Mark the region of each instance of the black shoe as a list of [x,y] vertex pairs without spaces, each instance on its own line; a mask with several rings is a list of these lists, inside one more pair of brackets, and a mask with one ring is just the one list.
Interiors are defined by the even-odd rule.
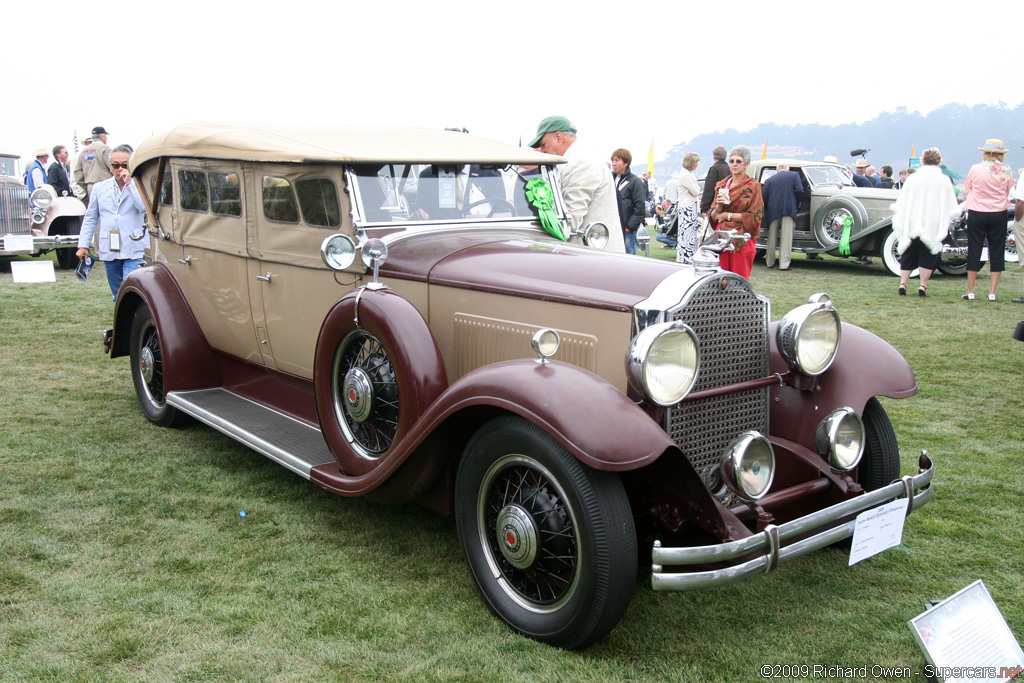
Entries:
[[900,284],[898,288],[898,292],[899,296],[906,296],[906,285],[904,284]]
[[1024,304],[1024,297],[1016,297],[1018,298],[1013,298],[1012,301],[1014,303],[1019,303]]
[[927,297],[927,287],[925,286],[921,286],[918,291],[919,297]]

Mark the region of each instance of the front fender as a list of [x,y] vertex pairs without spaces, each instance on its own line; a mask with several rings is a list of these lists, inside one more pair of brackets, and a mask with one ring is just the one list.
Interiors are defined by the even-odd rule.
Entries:
[[624,471],[637,469],[651,463],[675,445],[664,429],[627,396],[600,377],[577,366],[556,361],[541,364],[533,360],[517,360],[490,365],[468,374],[456,381],[440,399],[448,404],[445,414],[476,405],[494,406],[522,416],[541,427],[581,461],[594,469],[610,471]]
[[[866,402],[874,396],[904,398],[916,395],[918,388],[914,374],[908,363],[896,349],[875,334],[849,323],[842,323],[840,350],[829,370],[822,374],[813,390],[800,390],[788,384],[773,386],[770,391],[771,405],[770,426],[771,434],[803,444],[812,444],[818,422],[835,409],[848,405],[862,415]],[[776,334],[778,321],[770,325],[771,359],[771,373],[785,374],[789,369],[777,349]]]
[[165,360],[164,390],[168,392],[220,386],[223,382],[220,364],[192,314],[177,283],[164,265],[157,264],[133,271],[124,280],[119,290],[115,307],[115,319],[110,351],[111,358],[129,355],[131,322],[139,303],[145,303],[152,312]]
[[327,489],[343,495],[363,495],[380,486],[436,430],[449,418],[477,407],[490,408],[522,416],[541,427],[583,463],[595,469],[609,471],[635,470],[655,461],[668,450],[677,448],[665,431],[630,399],[598,376],[576,366],[556,361],[540,364],[532,360],[514,360],[489,365],[462,376],[444,391],[377,468],[360,475],[346,474],[332,464],[312,469],[310,480]]

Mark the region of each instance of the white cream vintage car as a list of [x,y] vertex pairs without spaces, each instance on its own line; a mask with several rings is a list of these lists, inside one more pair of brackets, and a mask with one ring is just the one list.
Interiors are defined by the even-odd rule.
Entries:
[[906,398],[917,392],[914,374],[895,348],[865,330],[842,322],[827,296],[819,295],[772,323],[769,304],[745,278],[718,269],[716,250],[732,245],[731,235],[718,236],[690,266],[603,251],[606,227],[577,225],[561,204],[557,168],[564,159],[455,132],[375,127],[190,124],[146,140],[131,157],[132,172],[148,203],[153,264],[129,275],[118,293],[113,330],[105,338],[112,357],[128,356],[139,402],[148,420],[168,427],[199,419],[330,492],[391,502],[413,502],[454,517],[472,581],[492,612],[522,634],[569,649],[586,646],[610,631],[625,613],[634,592],[640,547],[650,560],[647,576],[656,590],[698,589],[758,574],[850,536],[857,513],[908,496],[914,509],[928,501],[933,467],[924,454],[901,482],[896,434],[877,397]]

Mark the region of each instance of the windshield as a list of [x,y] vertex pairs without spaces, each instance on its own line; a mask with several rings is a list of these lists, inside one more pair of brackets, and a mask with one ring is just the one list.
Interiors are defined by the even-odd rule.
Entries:
[[802,169],[804,173],[813,186],[816,186],[825,184],[853,186],[854,184],[852,180],[844,171],[841,167],[831,165],[809,166],[804,165]]
[[351,170],[358,199],[357,203],[364,223],[389,223],[417,221],[445,221],[493,219],[536,219],[536,212],[526,197],[525,186],[527,181],[542,174],[541,167],[462,165],[414,164],[352,165]]

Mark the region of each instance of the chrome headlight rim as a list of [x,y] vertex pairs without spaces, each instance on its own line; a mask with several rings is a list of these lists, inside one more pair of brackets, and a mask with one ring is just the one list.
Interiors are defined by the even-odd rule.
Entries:
[[322,259],[325,265],[335,271],[341,271],[351,266],[355,259],[356,250],[354,241],[348,236],[338,232],[327,237],[322,241],[320,249]]
[[[853,408],[845,406],[835,410],[825,417],[818,426],[815,433],[815,446],[819,454],[828,461],[830,467],[839,472],[847,472],[857,467],[863,456],[866,445],[866,432],[863,420]],[[854,453],[849,452],[853,441],[852,433],[857,435],[857,446]]]
[[[692,328],[680,321],[673,321],[649,326],[635,336],[627,352],[626,363],[626,373],[630,385],[648,400],[660,406],[668,406],[675,405],[688,395],[696,384],[699,374],[701,356],[699,340]],[[657,344],[665,342],[668,335],[684,334],[684,339],[688,339],[692,350],[692,368],[681,365],[681,370],[690,374],[688,381],[673,391],[665,393],[652,386],[657,378],[652,374],[658,369],[650,364],[652,352]]]
[[609,229],[603,222],[594,222],[580,228],[576,233],[583,241],[584,245],[603,250],[607,245],[610,239],[610,234]]
[[[817,302],[804,304],[789,311],[780,322],[777,331],[777,346],[790,369],[811,377],[821,375],[829,369],[837,356],[841,344],[842,330],[840,316],[830,300],[826,298]],[[833,322],[835,337],[835,342],[824,362],[811,364],[806,357],[801,358],[800,349],[802,337],[807,331],[809,322],[813,317],[822,314],[830,316]]]
[[[774,480],[775,468],[774,450],[769,440],[759,432],[751,430],[742,433],[727,446],[722,455],[720,467],[720,475],[723,482],[740,498],[746,502],[751,503],[758,501],[768,493]],[[744,467],[750,459],[749,471],[759,483],[758,488],[747,488],[750,478],[742,475],[749,470]],[[767,475],[763,475],[761,471],[762,467],[768,467]]]
[[29,200],[32,207],[40,210],[46,212],[56,199],[56,192],[48,185],[44,185],[35,189],[30,195]]

